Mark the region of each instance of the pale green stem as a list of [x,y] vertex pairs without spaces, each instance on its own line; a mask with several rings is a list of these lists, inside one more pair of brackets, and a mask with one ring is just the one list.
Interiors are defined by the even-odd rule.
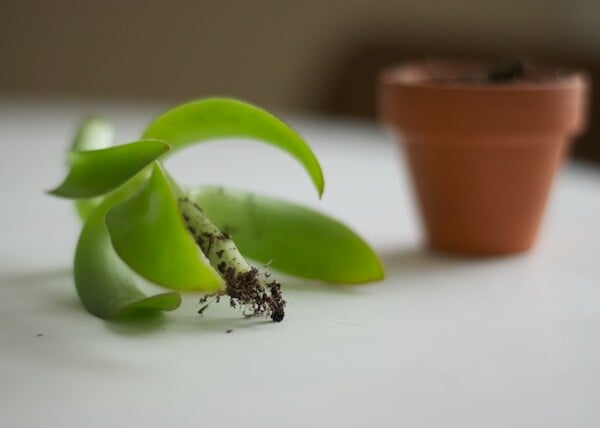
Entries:
[[248,263],[241,254],[234,242],[228,234],[218,229],[204,214],[201,208],[189,199],[184,197],[179,200],[180,210],[188,229],[192,234],[196,242],[213,267],[224,279],[227,285],[226,294],[238,300],[243,305],[249,306],[252,314],[269,313],[274,321],[279,321],[283,320],[285,301],[281,299],[280,284],[270,278],[270,274],[263,269],[259,270]]

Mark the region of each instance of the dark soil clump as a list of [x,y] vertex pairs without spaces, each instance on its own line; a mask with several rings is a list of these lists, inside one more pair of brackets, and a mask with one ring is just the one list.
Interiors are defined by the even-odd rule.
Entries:
[[244,261],[240,261],[241,255],[235,260],[238,251],[232,241],[230,251],[235,251],[232,259],[226,256],[227,241],[231,241],[231,236],[226,232],[219,230],[207,220],[203,220],[209,226],[193,221],[191,217],[203,213],[202,209],[195,203],[187,199],[182,199],[179,203],[184,203],[188,209],[193,206],[193,211],[182,212],[182,216],[197,245],[225,281],[226,287],[224,291],[217,294],[207,295],[200,299],[200,306],[198,313],[202,315],[212,302],[218,303],[223,296],[229,296],[231,308],[240,308],[246,317],[259,316],[270,316],[273,321],[278,322],[283,321],[286,302],[282,299],[281,287],[278,282],[270,278],[269,273],[262,273]]
[[430,78],[430,81],[438,83],[448,84],[483,85],[506,85],[523,83],[530,84],[537,84],[562,79],[569,75],[568,71],[560,69],[546,68],[531,64],[518,59],[511,60],[497,63],[487,67],[481,67],[477,65],[466,67],[462,74],[448,77],[442,76]]
[[494,83],[511,82],[517,80],[525,75],[525,67],[522,61],[518,60],[513,60],[506,63],[500,64],[487,73],[487,80]]
[[236,273],[234,269],[226,266],[224,261],[217,266],[218,270],[222,275],[226,282],[226,293],[230,298],[230,305],[233,307],[242,307],[245,316],[270,315],[273,321],[279,322],[283,320],[284,316],[284,308],[286,303],[282,298],[280,284],[274,280],[266,283],[267,290],[258,279],[259,273],[255,267],[248,271],[241,273]]
[[266,288],[259,280],[259,272],[254,266],[251,270],[241,273],[236,273],[232,267],[227,267],[225,263],[221,262],[217,268],[226,282],[226,288],[224,292],[220,294],[203,296],[200,300],[201,308],[197,311],[201,315],[213,301],[219,302],[222,296],[228,296],[230,300],[230,306],[233,308],[240,308],[246,317],[263,316],[270,316],[273,321],[278,322],[284,320],[286,301],[282,299],[281,286],[277,281],[273,280],[266,283]]

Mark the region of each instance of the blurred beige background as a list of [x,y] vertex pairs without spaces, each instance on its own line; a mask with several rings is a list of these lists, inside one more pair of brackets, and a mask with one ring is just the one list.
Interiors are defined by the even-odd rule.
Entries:
[[168,100],[181,100],[209,94],[228,95],[246,99],[269,108],[373,117],[374,80],[380,67],[413,56],[441,55],[502,56],[518,55],[555,59],[594,68],[600,63],[600,0],[555,1],[551,0],[456,1],[434,0],[406,1],[399,0],[205,1],[72,1],[68,0],[36,1],[0,0],[0,48],[2,63],[0,70],[0,94],[13,94]]

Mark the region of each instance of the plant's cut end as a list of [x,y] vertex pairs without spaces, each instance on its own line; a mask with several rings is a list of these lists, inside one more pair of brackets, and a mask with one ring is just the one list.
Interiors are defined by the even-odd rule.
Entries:
[[218,272],[225,282],[226,286],[225,290],[214,294],[207,295],[200,299],[201,307],[198,311],[201,315],[212,302],[219,302],[223,296],[229,296],[231,308],[240,308],[246,317],[261,316],[269,316],[273,321],[278,322],[283,321],[286,301],[282,299],[281,286],[278,281],[272,279],[269,273],[263,270],[259,270],[248,263],[239,252],[234,242],[228,234],[221,231],[204,215],[202,208],[185,197],[179,200],[182,216],[187,228],[194,238],[195,242],[214,268]]
[[275,322],[281,322],[285,316],[285,308],[286,302],[282,297],[280,283],[275,280],[271,280],[266,282],[261,277],[266,277],[267,274],[259,272],[255,267],[246,272],[236,273],[234,269],[223,263],[217,268],[225,280],[227,285],[226,290],[220,293],[203,296],[199,302],[201,306],[197,313],[203,314],[212,302],[220,303],[221,298],[228,296],[230,307],[241,310],[245,317],[250,317],[265,316],[269,317]]
[[216,267],[226,282],[227,286],[225,292],[230,298],[230,305],[235,308],[239,307],[247,317],[261,316],[262,315],[269,316],[273,321],[278,322],[282,321],[285,315],[285,308],[286,302],[282,299],[281,286],[278,281],[270,279],[266,273],[261,273],[254,267],[245,272],[236,272],[232,267],[228,267],[223,261]]

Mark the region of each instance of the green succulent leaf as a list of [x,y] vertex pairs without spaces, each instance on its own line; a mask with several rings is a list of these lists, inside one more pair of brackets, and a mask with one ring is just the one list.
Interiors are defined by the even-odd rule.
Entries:
[[101,196],[100,197],[85,199],[79,199],[74,202],[77,213],[81,220],[85,221],[94,210],[101,204],[105,197]]
[[176,309],[181,304],[181,296],[175,292],[169,292],[148,296],[138,289],[143,283],[143,279],[137,275],[118,257],[113,248],[104,221],[107,208],[107,203],[96,209],[88,218],[82,231],[77,246],[74,264],[74,276],[76,288],[82,303],[87,310],[100,318],[107,319],[135,311],[140,312],[168,311]]
[[190,196],[204,211],[207,216],[222,230],[230,234],[243,254],[261,263],[270,263],[269,266],[282,272],[301,277],[343,283],[359,283],[382,279],[384,275],[382,266],[377,256],[367,243],[346,226],[333,219],[309,209],[293,204],[275,199],[244,192],[227,190],[220,187],[202,187],[191,192]]
[[[79,126],[69,151],[76,151],[97,150],[109,147],[113,144],[114,134],[114,130],[111,124],[105,119],[98,117],[88,117],[82,121]],[[81,219],[85,220],[92,211],[102,203],[104,197],[97,197],[95,198],[75,200],[75,207]]]
[[80,151],[97,150],[107,148],[113,144],[114,136],[114,129],[110,122],[102,118],[93,116],[85,119],[80,123],[69,151]]
[[155,140],[143,140],[128,144],[96,150],[67,152],[67,157],[70,167],[69,172],[63,183],[48,193],[61,197],[75,199],[96,197],[107,193],[117,188],[138,173],[171,148],[169,145],[161,141]]
[[210,293],[223,290],[224,282],[199,249],[184,223],[180,213],[176,190],[160,164],[156,161],[151,176],[132,197],[119,204],[112,207],[107,214],[106,222],[113,245],[117,253],[126,264],[141,276],[155,283],[171,289],[184,290],[194,290]]
[[301,163],[310,176],[321,197],[324,187],[324,180],[318,160],[308,145],[299,134],[277,117],[257,107],[238,100],[222,98],[209,98],[186,103],[166,112],[151,122],[143,134],[143,138],[159,139],[168,142],[175,149],[194,143],[220,138],[239,137],[254,139],[273,145],[287,152]]

